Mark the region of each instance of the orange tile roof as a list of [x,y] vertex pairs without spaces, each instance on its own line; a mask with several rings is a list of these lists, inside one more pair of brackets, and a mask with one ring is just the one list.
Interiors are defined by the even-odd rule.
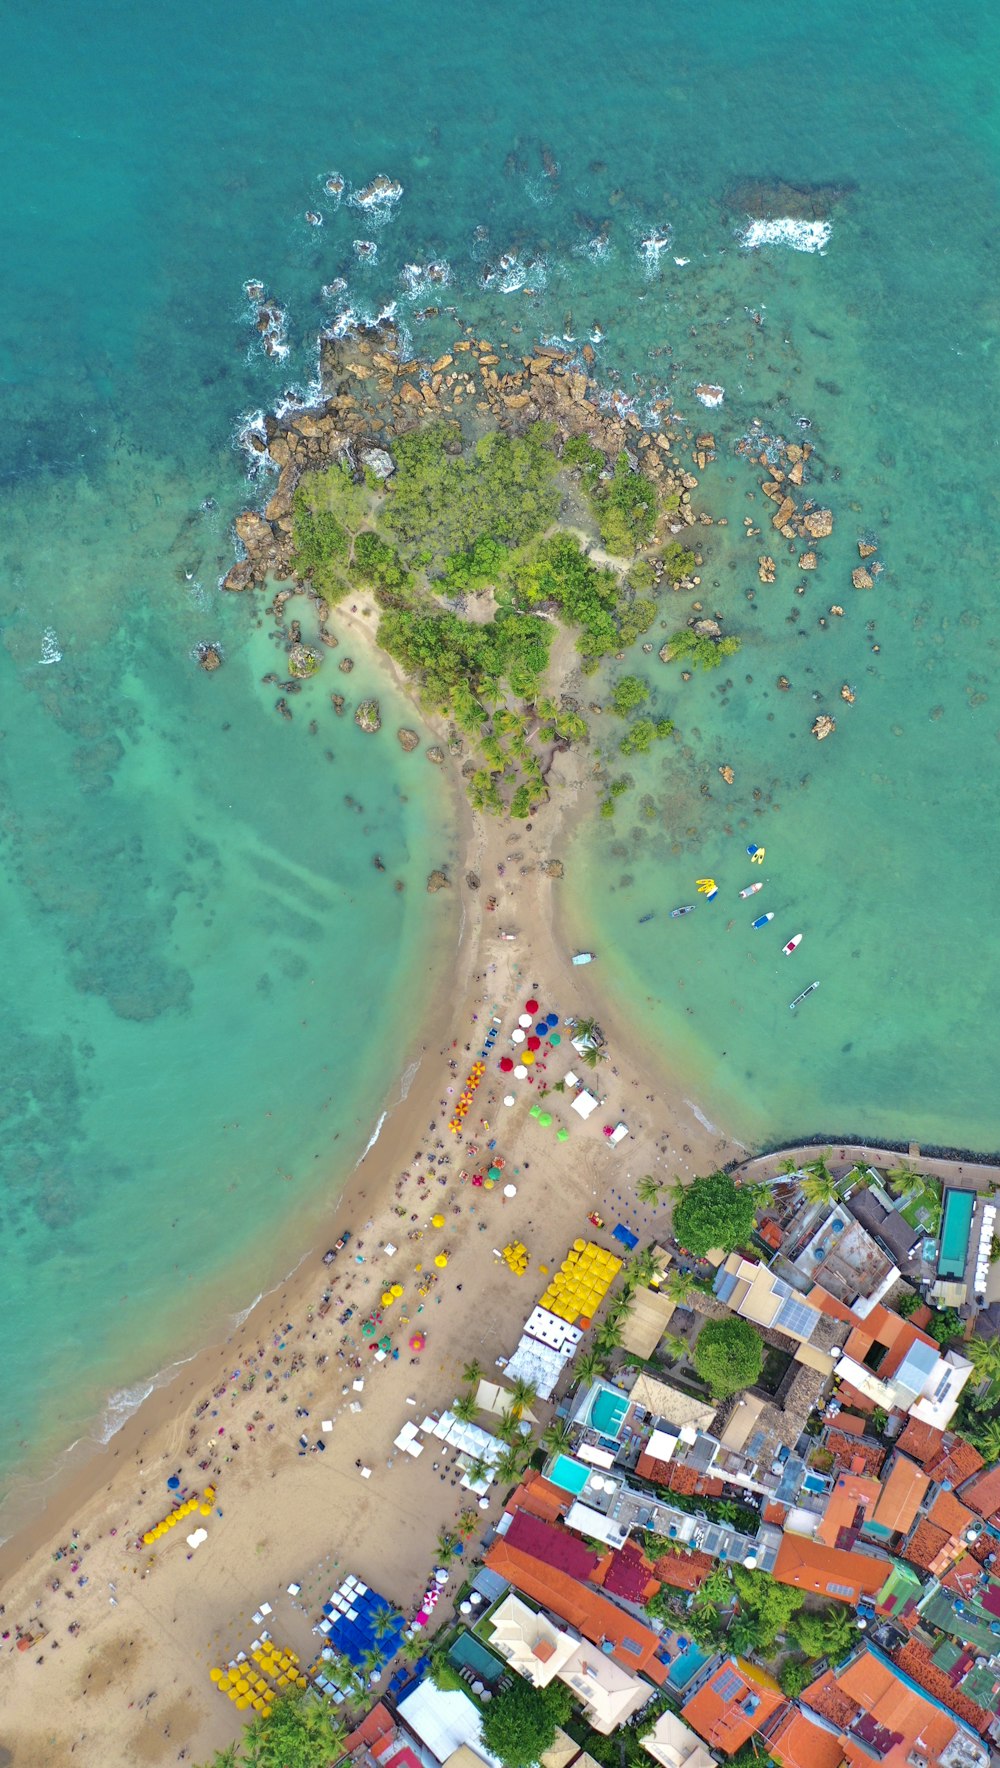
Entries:
[[783,1529],[788,1515],[788,1506],[770,1499],[765,1505],[762,1512],[763,1522],[772,1523]]
[[[903,1768],[919,1737],[921,1753],[933,1763],[956,1735],[957,1721],[901,1679],[889,1662],[866,1647],[838,1672],[828,1672],[803,1692],[802,1703],[846,1731],[853,1723],[880,1729],[878,1756],[883,1768]],[[852,1764],[871,1764],[872,1754],[848,1735],[843,1736],[845,1758]],[[912,1643],[907,1643],[899,1657],[911,1653]],[[904,1672],[916,1680],[908,1662]]]
[[803,1692],[802,1702],[829,1722],[845,1730],[860,1710],[856,1701],[842,1690],[833,1671],[827,1670]]
[[976,1520],[972,1511],[951,1492],[942,1490],[938,1494],[927,1514],[928,1520],[937,1526],[943,1528],[956,1537],[961,1535]]
[[838,1397],[842,1397],[844,1402],[856,1410],[870,1415],[875,1409],[875,1401],[859,1389],[854,1386],[846,1379],[841,1382]]
[[810,1592],[816,1592],[856,1605],[864,1594],[874,1595],[885,1582],[889,1567],[886,1560],[859,1553],[840,1550],[787,1531],[782,1537],[773,1571],[776,1580]]
[[928,1464],[940,1450],[944,1441],[945,1431],[910,1417],[897,1439],[896,1446],[926,1468]]
[[509,1499],[506,1509],[513,1511],[523,1510],[545,1521],[554,1522],[568,1511],[572,1500],[569,1495],[545,1479],[536,1471],[530,1471]]
[[740,1749],[786,1704],[785,1698],[772,1678],[743,1659],[729,1657],[681,1708],[682,1716],[709,1745],[728,1756]]
[[[866,1419],[855,1415],[849,1412],[841,1412],[838,1416],[838,1429],[845,1434],[860,1436],[864,1434],[866,1427]],[[843,1394],[843,1387],[839,1392]]]
[[816,1533],[816,1540],[829,1547],[850,1547],[853,1541],[841,1539],[843,1531],[849,1533],[867,1519],[878,1500],[881,1488],[878,1481],[849,1472],[840,1472],[828,1497],[826,1508]]
[[395,1718],[380,1699],[345,1740],[343,1748],[345,1754],[365,1745],[372,1750],[381,1740],[394,1738],[397,1730]]
[[984,1464],[983,1457],[971,1444],[961,1437],[955,1437],[944,1444],[925,1469],[936,1482],[947,1482],[953,1487],[959,1486],[982,1468]]
[[1000,1467],[996,1467],[982,1474],[963,1491],[963,1501],[978,1515],[984,1518],[993,1517],[1000,1509]]
[[855,1471],[855,1458],[862,1455],[864,1462],[864,1471],[873,1477],[878,1475],[886,1458],[886,1452],[875,1446],[844,1435],[839,1429],[828,1429],[825,1438],[825,1446],[833,1455],[836,1461],[844,1467]]
[[840,1738],[794,1707],[789,1707],[788,1712],[780,1716],[774,1729],[769,1732],[766,1752],[785,1768],[840,1768],[844,1753]]
[[950,1679],[932,1660],[930,1650],[912,1638],[895,1655],[895,1663],[924,1689],[981,1734],[985,1734],[994,1717],[953,1686]]
[[689,1553],[664,1555],[653,1565],[653,1574],[661,1583],[677,1589],[693,1591],[698,1588],[715,1567],[716,1562],[711,1555],[696,1549]]
[[898,1550],[907,1561],[921,1569],[929,1571],[940,1562],[942,1571],[949,1560],[948,1550],[950,1539],[948,1532],[924,1520],[920,1522],[908,1541],[901,1545]]
[[634,1673],[643,1673],[660,1686],[666,1681],[667,1667],[656,1656],[661,1644],[660,1637],[640,1621],[622,1610],[598,1592],[561,1571],[534,1558],[500,1538],[493,1543],[486,1556],[486,1565],[511,1583],[523,1594],[544,1605],[596,1645],[609,1641],[613,1648],[610,1654],[620,1666]]
[[911,1528],[916,1519],[930,1483],[928,1476],[904,1454],[896,1454],[889,1474],[880,1487],[880,1494],[873,1515],[874,1522],[891,1531],[905,1533]]

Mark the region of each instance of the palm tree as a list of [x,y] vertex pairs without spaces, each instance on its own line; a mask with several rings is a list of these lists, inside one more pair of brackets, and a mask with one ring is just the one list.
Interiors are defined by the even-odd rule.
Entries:
[[633,1254],[626,1268],[626,1279],[632,1286],[649,1286],[660,1273],[660,1263],[652,1246],[648,1246]]
[[417,1632],[403,1640],[400,1648],[401,1654],[408,1663],[416,1663],[426,1652],[426,1639],[422,1632]]
[[692,1272],[678,1268],[670,1271],[664,1286],[667,1293],[677,1304],[683,1305],[690,1296],[697,1284],[697,1279]]
[[613,1351],[621,1347],[624,1335],[624,1330],[621,1320],[608,1318],[600,1327],[595,1338],[595,1348],[605,1356],[609,1356]]
[[825,1157],[819,1157],[802,1168],[803,1175],[801,1186],[803,1194],[810,1203],[819,1204],[832,1204],[838,1197],[837,1183],[829,1169]]
[[398,1625],[402,1618],[392,1607],[386,1606],[378,1610],[373,1620],[372,1627],[373,1636],[377,1639],[382,1639]]
[[795,1176],[801,1169],[799,1163],[793,1158],[787,1157],[778,1162],[778,1172],[787,1177]]
[[475,1422],[479,1409],[475,1394],[471,1389],[454,1402],[452,1409],[453,1415],[458,1421],[471,1424]]
[[631,1312],[630,1297],[625,1293],[620,1293],[610,1302],[605,1318],[604,1325],[614,1327],[624,1323]]
[[530,1463],[532,1451],[531,1445],[522,1442],[507,1447],[495,1463],[495,1471],[498,1478],[504,1482],[520,1477]]
[[471,1460],[466,1470],[466,1476],[471,1484],[477,1485],[487,1478],[490,1472],[489,1463],[480,1455]]
[[541,1437],[541,1442],[544,1448],[551,1454],[565,1453],[569,1452],[572,1446],[572,1433],[569,1425],[565,1420],[555,1419],[544,1430]]
[[478,1360],[474,1358],[465,1364],[462,1373],[463,1380],[471,1386],[479,1382],[483,1375],[483,1369]]
[[437,1537],[436,1546],[436,1551],[440,1559],[446,1562],[455,1556],[457,1544],[456,1538],[447,1530],[442,1530]]
[[659,1203],[664,1187],[664,1182],[647,1173],[638,1180],[636,1190],[639,1200],[645,1204],[655,1207]]
[[1000,1380],[1000,1337],[985,1339],[974,1337],[963,1346],[964,1353],[981,1379],[993,1382]]
[[603,1056],[596,1045],[588,1044],[578,1053],[579,1061],[592,1070],[596,1069]]
[[825,1653],[833,1663],[840,1663],[860,1640],[860,1634],[854,1615],[850,1609],[837,1603],[823,1618],[823,1641]]
[[585,1041],[592,1038],[598,1029],[598,1025],[594,1016],[577,1020],[573,1029],[573,1037]]
[[986,1463],[991,1464],[1000,1460],[1000,1417],[990,1417],[977,1430],[968,1432]]
[[211,1768],[240,1768],[237,1746],[234,1742],[214,1754]]
[[465,1509],[461,1512],[457,1525],[459,1533],[463,1540],[467,1540],[475,1532],[478,1525],[478,1516],[475,1510]]
[[607,1358],[596,1345],[577,1356],[573,1366],[574,1379],[581,1385],[588,1386],[607,1368]]
[[500,1416],[494,1429],[494,1433],[499,1440],[509,1445],[520,1438],[520,1421],[512,1407],[508,1407]]
[[383,1653],[374,1646],[364,1654],[361,1660],[361,1668],[365,1676],[370,1680],[380,1676],[385,1666],[385,1659]]
[[677,1362],[687,1354],[688,1348],[687,1342],[684,1337],[667,1331],[661,1337],[659,1347],[671,1361]]
[[523,1378],[518,1378],[512,1383],[509,1409],[516,1418],[520,1418],[537,1398],[537,1385]]

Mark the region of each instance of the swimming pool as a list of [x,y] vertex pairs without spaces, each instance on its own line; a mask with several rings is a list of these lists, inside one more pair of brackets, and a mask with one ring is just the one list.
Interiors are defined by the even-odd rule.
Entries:
[[975,1207],[975,1193],[950,1189],[945,1194],[940,1233],[940,1248],[937,1268],[939,1277],[948,1280],[958,1280],[963,1276],[967,1260],[971,1225]]
[[550,1482],[578,1497],[590,1479],[591,1469],[569,1456],[558,1454],[547,1476]]
[[457,1668],[468,1667],[486,1682],[494,1682],[500,1677],[505,1667],[504,1663],[484,1646],[479,1640],[467,1632],[462,1632],[455,1640],[448,1652],[449,1661]]
[[709,1659],[710,1654],[705,1652],[693,1641],[688,1640],[670,1664],[667,1677],[668,1686],[679,1691],[686,1687],[702,1667]]
[[628,1409],[628,1398],[601,1387],[595,1394],[590,1408],[589,1422],[597,1429],[616,1439],[623,1419]]

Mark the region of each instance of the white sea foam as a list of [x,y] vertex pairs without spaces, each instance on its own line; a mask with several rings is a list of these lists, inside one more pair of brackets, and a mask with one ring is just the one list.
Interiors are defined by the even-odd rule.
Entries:
[[403,194],[403,186],[396,180],[391,179],[380,173],[369,185],[351,192],[347,199],[350,205],[362,211],[374,226],[384,226],[392,217]]
[[377,1142],[389,1112],[384,1110],[381,1114],[365,1148],[357,1161],[356,1166],[360,1165]]
[[321,297],[326,300],[333,300],[346,291],[348,286],[346,279],[342,277],[338,277],[321,287]]
[[673,261],[677,267],[685,267],[690,263],[690,259],[686,257],[675,256]]
[[405,1068],[402,1074],[400,1084],[400,1098],[401,1102],[406,1100],[413,1082],[419,1070],[420,1064],[419,1059]]
[[831,236],[832,227],[830,222],[822,220],[804,220],[785,217],[773,219],[748,219],[747,224],[737,235],[740,245],[746,249],[756,249],[768,245],[779,245],[807,253],[824,253]]
[[179,1370],[192,1360],[197,1353],[193,1351],[189,1356],[175,1360],[152,1377],[143,1378],[132,1385],[114,1391],[109,1397],[94,1435],[99,1443],[106,1445],[153,1392],[169,1384]]
[[41,644],[41,654],[39,660],[40,665],[47,666],[58,663],[62,658],[62,653],[58,646],[57,634],[52,627],[47,627],[43,632]]
[[322,181],[324,190],[334,206],[338,207],[346,189],[346,182],[341,174],[333,172],[322,176]]
[[259,1292],[253,1301],[243,1309],[235,1311],[231,1318],[229,1331],[230,1335],[240,1329],[258,1304],[263,1298],[264,1292]]
[[400,273],[400,280],[408,296],[415,299],[420,298],[447,286],[451,278],[451,268],[447,260],[433,260],[425,264],[413,263],[405,263]]
[[639,251],[645,262],[647,273],[653,273],[657,267],[661,254],[670,248],[673,238],[673,228],[668,224],[653,229],[640,241]]
[[376,263],[378,255],[378,247],[376,242],[366,239],[354,239],[353,244],[353,249],[359,260]]
[[685,1098],[685,1102],[691,1110],[699,1122],[710,1132],[714,1134],[719,1133],[718,1126],[714,1125],[698,1106],[691,1100]]
[[494,262],[488,263],[483,270],[481,280],[484,287],[494,286],[504,295],[526,288],[533,292],[545,287],[547,280],[547,268],[544,258],[534,257],[523,261],[517,251],[506,251]]
[[718,385],[707,383],[701,383],[694,388],[695,397],[705,406],[710,409],[715,409],[722,405],[725,395],[725,389]]

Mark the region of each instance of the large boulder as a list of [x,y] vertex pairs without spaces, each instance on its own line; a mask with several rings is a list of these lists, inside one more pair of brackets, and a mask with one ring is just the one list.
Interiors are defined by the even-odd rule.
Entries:
[[359,450],[359,459],[362,466],[365,470],[381,481],[387,480],[395,471],[395,463],[390,453],[385,449],[373,447],[369,447]]
[[291,646],[288,655],[289,670],[291,675],[299,679],[305,679],[315,674],[321,666],[321,653],[298,641]]
[[419,746],[420,737],[417,732],[407,727],[400,727],[397,732],[398,741],[405,752],[410,753]]
[[373,734],[380,730],[381,726],[380,709],[378,699],[371,698],[361,702],[355,711],[354,720],[361,730],[368,734]]

